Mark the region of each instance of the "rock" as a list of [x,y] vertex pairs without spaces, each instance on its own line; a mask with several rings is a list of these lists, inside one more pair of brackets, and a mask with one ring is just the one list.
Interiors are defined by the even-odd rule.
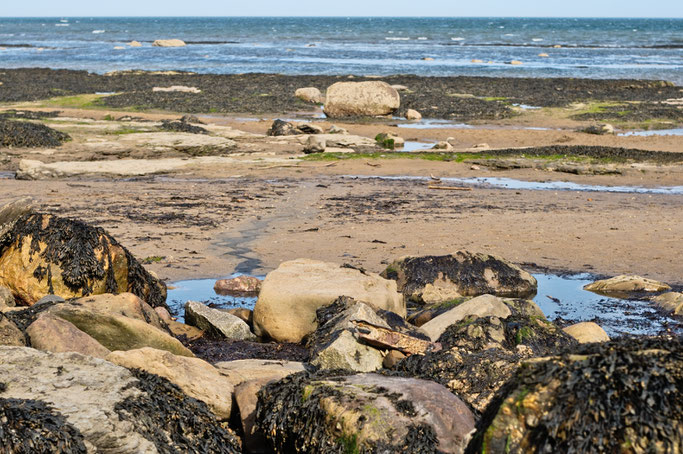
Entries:
[[383,367],[387,369],[393,369],[396,364],[402,360],[406,358],[406,355],[402,353],[397,350],[390,350],[386,355],[383,360]]
[[442,151],[452,151],[453,147],[449,142],[445,141],[441,141],[434,145],[432,149]]
[[231,314],[239,318],[248,324],[249,326],[253,326],[253,310],[248,309],[244,308],[234,308],[232,309],[227,309],[226,311]]
[[597,125],[593,125],[586,128],[580,130],[580,132],[597,135],[614,134],[615,131],[613,126],[609,124],[601,124]]
[[155,307],[157,308],[153,308],[161,320],[167,324],[173,321],[171,315],[167,309],[163,307]]
[[306,144],[304,147],[303,151],[305,154],[318,153],[324,152],[327,146],[327,145],[325,140],[314,135],[310,135],[307,140]]
[[[680,338],[627,338],[612,342],[582,345],[570,354],[531,361],[524,365],[505,388],[503,393],[490,408],[469,448],[473,452],[493,453],[506,452],[678,452],[683,444],[683,432],[681,422],[682,394],[676,391],[680,388],[682,363],[680,353],[683,349]],[[620,407],[625,411],[613,411]]]
[[142,44],[139,42],[134,40],[130,42],[129,41],[128,46],[133,47],[142,47]]
[[407,86],[398,84],[394,84],[396,85],[391,85],[392,89],[393,88],[397,91],[409,91],[409,89]]
[[535,294],[538,283],[530,274],[504,259],[495,256],[465,251],[460,251],[454,254],[441,256],[404,257],[389,265],[382,274],[383,277],[396,280],[400,291],[409,299],[421,303],[440,303],[464,296],[474,296],[484,294],[508,297],[525,297]]
[[[16,223],[26,215],[30,214],[34,211],[33,200],[30,198],[22,198],[9,203],[3,206],[0,210],[0,241],[15,227]],[[8,296],[3,296],[5,302],[9,301]],[[0,287],[2,289],[7,289],[7,287]],[[7,294],[3,290],[3,295]]]
[[200,359],[178,356],[168,352],[150,348],[144,348],[135,350],[111,352],[105,360],[129,369],[141,369],[145,371],[165,378],[179,387],[186,394],[205,403],[220,420],[228,420],[231,416],[233,393],[233,384],[212,365]]
[[522,65],[523,63],[521,61],[517,60],[513,60],[509,62],[508,63],[508,64],[513,65]]
[[503,301],[502,299],[491,295],[482,295],[466,301],[455,306],[455,307],[423,324],[421,328],[433,341],[437,341],[449,326],[453,325],[471,315],[482,317],[494,316],[500,318],[506,318],[511,315],[511,311]]
[[306,134],[324,134],[324,130],[321,126],[314,124],[308,123],[304,123],[297,126],[297,128],[301,133]]
[[0,148],[55,148],[61,146],[63,142],[67,141],[71,139],[68,134],[58,131],[43,124],[24,121],[8,120],[0,118]]
[[127,47],[121,46],[114,46],[114,50],[125,50],[126,48]]
[[267,132],[267,136],[282,136],[302,134],[293,124],[276,118],[272,124],[271,128]]
[[490,149],[490,148],[489,144],[485,143],[479,143],[481,144],[477,144],[473,145],[472,149],[477,150]]
[[484,63],[484,61],[480,59],[473,59],[472,58],[471,63],[479,64]]
[[472,165],[470,168],[470,170],[481,170],[481,167],[477,165]]
[[343,330],[337,332],[331,341],[316,352],[315,357],[310,363],[322,369],[337,370],[349,370],[359,372],[368,372],[375,371],[382,368],[383,357],[380,351],[368,346],[359,343],[356,337],[348,330]]
[[408,120],[414,121],[418,121],[422,119],[422,115],[417,111],[413,109],[408,109],[405,114],[405,118]]
[[426,355],[412,355],[397,364],[394,369],[400,374],[432,380],[446,386],[479,413],[483,412],[494,397],[498,389],[505,384],[518,368],[522,359],[552,354],[577,344],[576,340],[548,321],[542,316],[525,315],[536,310],[532,306],[526,307],[528,303],[519,303],[524,304],[519,311],[514,305],[508,306],[512,313],[508,318],[470,316],[448,327],[437,341],[444,347],[441,351],[427,353]]
[[541,53],[537,55],[540,57],[547,58],[549,57],[549,54],[545,53]]
[[564,328],[563,331],[576,339],[579,343],[608,342],[610,339],[606,332],[597,324],[593,322],[581,322]]
[[[210,452],[235,454],[241,452],[238,440],[234,434],[221,426],[204,403],[185,396],[178,387],[163,378],[140,371],[131,371],[102,360],[74,353],[45,353],[34,349],[17,347],[0,347],[0,383],[5,384],[0,392],[0,413],[9,406],[0,420],[0,430],[6,434],[10,427],[21,427],[21,431],[12,430],[17,437],[3,437],[3,448],[9,452],[105,452],[113,454],[175,452],[181,447],[182,451],[192,453]],[[45,428],[56,423],[56,437],[49,437]],[[30,441],[33,450],[27,451],[26,444]]]
[[387,149],[392,150],[396,148],[402,148],[405,143],[404,139],[390,132],[386,132],[378,134],[375,138],[375,141],[383,148]]
[[26,338],[20,329],[6,316],[2,313],[0,313],[0,346],[26,346]]
[[671,290],[671,287],[664,283],[639,276],[631,275],[620,275],[609,279],[600,280],[584,286],[584,290],[600,293],[624,293],[639,292],[656,293]]
[[430,57],[425,57],[421,59],[424,61],[434,61],[434,58]]
[[365,303],[375,309],[385,309],[405,317],[406,309],[403,298],[396,290],[396,283],[382,278],[378,275],[349,267],[340,266],[336,264],[305,259],[300,259],[282,263],[277,269],[266,276],[254,310],[254,328],[257,335],[269,337],[279,342],[299,342],[307,335],[316,330],[316,309],[333,303],[339,296],[348,296]]
[[192,301],[188,301],[185,306],[185,319],[187,324],[191,325],[203,330],[209,335],[214,337],[235,340],[253,340],[257,338],[251,331],[246,322],[230,313],[211,308],[201,303]]
[[166,292],[165,284],[147,272],[134,257],[102,228],[91,226],[82,222],[45,214],[36,213],[21,216],[10,230],[0,238],[0,285],[8,287],[20,304],[31,305],[47,294],[53,294],[66,298],[105,293],[131,292],[153,306],[165,306]]
[[655,304],[655,306],[665,311],[677,316],[683,316],[683,293],[673,292],[669,292],[656,296],[651,299]]
[[122,293],[117,295],[107,294],[97,295],[81,298],[69,303],[77,306],[81,306],[85,309],[109,315],[129,317],[149,324],[161,330],[166,330],[166,324],[161,318],[156,309],[164,310],[168,313],[167,309],[163,307],[153,308],[132,293]]
[[350,452],[463,453],[474,427],[474,417],[465,404],[443,386],[428,381],[397,377],[390,377],[373,374],[321,377],[301,373],[268,385],[260,392],[256,412],[256,428],[269,439],[277,453],[308,452]]
[[342,128],[336,125],[331,125],[328,131],[329,134],[348,134],[348,131],[344,128]]
[[169,330],[173,336],[179,338],[184,336],[190,341],[196,340],[202,337],[205,332],[193,326],[182,323],[172,321],[168,323]]
[[400,107],[400,96],[397,91],[385,82],[377,81],[368,81],[366,82],[339,82],[334,84],[327,89],[326,102],[324,108],[325,114],[331,118],[345,117],[389,115]]
[[218,280],[214,286],[214,291],[219,294],[224,295],[233,295],[256,294],[260,291],[261,281],[257,277],[242,275],[233,278]]
[[75,352],[85,355],[104,359],[111,351],[106,348],[93,338],[73,325],[72,323],[50,314],[43,313],[27,328],[26,333],[30,339],[32,347],[41,350],[54,353]]
[[253,359],[239,360],[219,362],[214,365],[222,374],[228,378],[234,387],[246,382],[264,380],[278,380],[295,373],[301,372],[306,370],[303,363],[292,361],[284,361]]
[[307,87],[295,90],[295,97],[296,97],[306,102],[318,104],[324,104],[325,100],[320,90],[314,87]]
[[16,303],[13,295],[9,288],[0,285],[0,309],[10,307],[15,307]]
[[110,351],[139,349],[145,347],[150,347],[168,351],[172,353],[184,356],[194,356],[191,351],[184,347],[180,342],[165,331],[150,324],[145,321],[123,315],[115,315],[76,303],[62,303],[49,308],[48,313],[71,323],[93,338]]
[[153,87],[152,92],[172,92],[193,93],[201,93],[201,90],[196,87],[174,85],[169,87]]
[[187,46],[185,42],[179,39],[162,39],[160,40],[156,40],[153,42],[153,46],[158,47],[182,47]]
[[204,122],[199,119],[196,115],[190,115],[192,114],[188,115],[185,115],[181,117],[180,122],[184,123],[193,124],[205,124]]
[[553,45],[553,48],[562,48],[562,46],[560,45]]

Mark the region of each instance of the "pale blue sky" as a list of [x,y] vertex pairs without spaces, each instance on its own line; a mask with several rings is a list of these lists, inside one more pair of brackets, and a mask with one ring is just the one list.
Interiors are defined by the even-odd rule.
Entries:
[[1,0],[0,16],[6,17],[21,16],[59,16],[63,17],[84,16],[441,16],[497,16],[564,17],[652,17],[683,18],[683,0],[573,0],[569,1],[547,0],[470,0],[466,1],[446,0],[298,0],[291,1],[273,0],[112,0],[99,1],[93,0]]

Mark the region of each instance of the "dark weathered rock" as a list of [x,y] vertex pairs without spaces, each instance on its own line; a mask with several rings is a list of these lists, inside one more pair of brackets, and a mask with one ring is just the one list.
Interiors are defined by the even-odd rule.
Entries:
[[160,128],[165,131],[178,132],[182,132],[196,134],[208,134],[209,132],[204,128],[190,124],[190,123],[183,120],[178,121],[174,121],[164,120]]
[[42,124],[20,121],[16,121],[0,119],[0,148],[18,148],[22,147],[33,148],[48,148],[59,147],[64,142],[70,139],[69,135],[56,130]]
[[0,283],[10,289],[20,304],[31,305],[47,294],[54,294],[67,298],[86,296],[94,294],[129,292],[135,294],[152,306],[165,306],[166,292],[165,284],[147,272],[131,253],[100,227],[94,227],[82,222],[39,213],[29,213],[20,217],[0,239],[0,266],[3,270]]
[[513,315],[503,320],[496,317],[479,318],[471,316],[448,328],[437,341],[443,346],[443,350],[425,355],[413,355],[398,363],[395,368],[400,374],[433,380],[446,386],[465,401],[477,412],[482,412],[494,396],[495,392],[507,381],[518,368],[520,360],[535,356],[541,356],[555,353],[577,342],[556,326],[542,317],[521,315],[513,310]]
[[24,334],[7,316],[0,312],[0,345],[19,346],[23,346],[27,344],[26,339]]
[[425,453],[459,453],[463,451],[474,425],[473,415],[461,401],[444,387],[429,381],[383,376],[373,374],[316,376],[303,372],[268,385],[260,391],[256,414],[256,427],[273,445],[276,453],[314,452],[319,453],[379,453],[388,452]]
[[468,448],[470,453],[494,453],[503,452],[522,453],[571,452],[680,452],[683,445],[683,395],[680,391],[683,381],[683,345],[680,337],[625,339],[604,343],[585,345],[561,356],[525,363],[487,410],[479,425],[477,435]]
[[279,136],[296,135],[303,133],[291,123],[278,119],[276,119],[273,123],[271,127],[267,132],[267,136]]
[[475,296],[485,294],[507,297],[518,297],[523,298],[535,294],[538,282],[530,274],[513,264],[499,257],[465,251],[460,251],[454,254],[441,256],[404,257],[389,265],[382,274],[383,277],[396,280],[399,289],[407,299],[420,303],[440,303],[464,296]]

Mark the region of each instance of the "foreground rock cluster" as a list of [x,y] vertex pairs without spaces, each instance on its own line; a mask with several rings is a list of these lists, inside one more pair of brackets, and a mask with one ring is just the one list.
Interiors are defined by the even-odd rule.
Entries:
[[[680,337],[626,338],[612,341],[600,327],[589,322],[563,328],[548,320],[531,299],[537,284],[532,275],[501,258],[464,251],[442,256],[404,257],[393,261],[381,275],[350,266],[303,259],[286,262],[260,282],[248,276],[217,282],[216,289],[226,293],[259,295],[254,310],[221,310],[190,300],[185,307],[185,325],[174,320],[165,306],[165,287],[104,231],[77,221],[43,215],[19,203],[4,208],[0,217],[0,430],[1,452],[22,453],[45,452],[341,453],[400,452],[441,453],[486,452],[680,452],[683,441],[683,400],[679,391],[683,381],[683,358]],[[211,342],[215,349],[261,345],[277,350],[295,344],[307,351],[306,361],[252,359],[210,362],[200,356],[196,341]],[[662,304],[678,305],[676,295],[662,299]]]

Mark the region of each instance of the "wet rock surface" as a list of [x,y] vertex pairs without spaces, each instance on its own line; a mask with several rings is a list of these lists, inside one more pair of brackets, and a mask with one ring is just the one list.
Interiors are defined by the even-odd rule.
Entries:
[[5,120],[0,117],[0,148],[52,148],[61,146],[63,142],[70,140],[70,135],[56,130],[42,124],[21,121]]
[[18,218],[10,230],[0,237],[0,266],[4,270],[0,283],[10,289],[21,304],[31,305],[47,294],[56,294],[67,298],[106,293],[131,292],[144,300],[152,306],[165,306],[166,290],[165,284],[149,274],[127,249],[121,245],[101,228],[91,226],[83,222],[40,213],[29,213]]
[[470,453],[517,452],[679,452],[683,442],[683,398],[679,390],[683,382],[683,348],[680,338],[664,337],[660,338],[629,338],[606,343],[582,346],[560,356],[527,362],[523,365],[491,405],[478,425],[478,433],[468,449]]
[[362,453],[383,452],[458,453],[463,451],[474,424],[473,416],[464,404],[445,388],[435,383],[426,381],[366,374],[348,376],[331,374],[318,376],[303,372],[267,386],[260,391],[256,414],[256,428],[271,441],[277,453],[309,452],[330,453],[357,452]]

